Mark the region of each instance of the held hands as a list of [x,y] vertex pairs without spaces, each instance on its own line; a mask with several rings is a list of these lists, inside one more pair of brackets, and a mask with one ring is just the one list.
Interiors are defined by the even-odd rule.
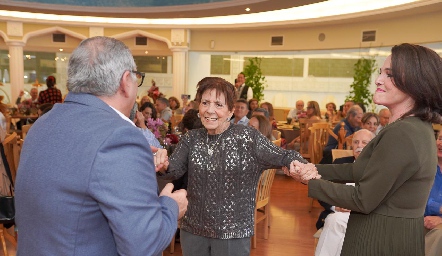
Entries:
[[154,161],[155,169],[156,172],[160,171],[163,172],[167,170],[169,164],[168,160],[167,151],[166,149],[161,149],[151,146],[150,146],[154,157]]
[[424,225],[426,229],[434,229],[437,225],[442,224],[442,217],[436,216],[427,216],[425,217],[424,218]]
[[308,184],[308,181],[312,179],[320,179],[322,175],[319,175],[317,170],[315,166],[314,165],[310,163],[304,164],[296,160],[290,164],[290,168],[289,170],[286,166],[282,168],[285,174],[292,177],[296,180],[299,181],[304,184]]
[[167,196],[175,200],[178,205],[179,209],[179,212],[178,219],[181,219],[187,210],[188,201],[186,197],[187,195],[187,191],[183,189],[182,189],[172,192],[174,186],[172,183],[168,183],[161,192],[159,196]]

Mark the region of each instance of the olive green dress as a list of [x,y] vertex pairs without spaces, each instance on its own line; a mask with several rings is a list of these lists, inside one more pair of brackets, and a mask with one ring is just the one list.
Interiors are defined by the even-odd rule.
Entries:
[[[341,255],[358,255],[377,256],[388,255],[415,256],[424,255],[423,215],[431,187],[434,179],[437,162],[437,154],[434,135],[431,124],[414,117],[408,117],[391,124],[384,128],[364,149],[355,163],[336,165],[317,165],[318,171],[322,176],[322,180],[313,180],[309,182],[309,196],[323,201],[327,203],[351,210]],[[334,183],[327,180],[336,180],[356,183],[355,187]]]

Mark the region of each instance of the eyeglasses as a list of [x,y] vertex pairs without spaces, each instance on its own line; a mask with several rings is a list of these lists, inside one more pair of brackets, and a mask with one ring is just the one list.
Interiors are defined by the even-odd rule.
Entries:
[[315,108],[310,106],[308,107],[306,108],[308,109],[313,109]]
[[145,77],[145,73],[143,72],[142,72],[131,70],[131,72],[136,74],[137,80],[138,85],[139,83],[138,87],[140,87],[143,83]]

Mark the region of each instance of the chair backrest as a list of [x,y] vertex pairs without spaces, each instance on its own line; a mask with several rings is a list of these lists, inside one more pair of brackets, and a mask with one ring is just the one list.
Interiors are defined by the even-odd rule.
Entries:
[[26,125],[22,125],[22,139],[24,140],[29,130],[32,125],[33,124],[28,124]]
[[281,132],[277,130],[272,130],[272,134],[276,141],[277,140],[281,138]]
[[281,138],[273,141],[272,141],[276,146],[281,147]]
[[314,164],[315,164],[319,163],[323,156],[323,150],[326,145],[328,141],[329,134],[331,130],[330,124],[328,123],[315,123],[308,129],[310,130],[309,145],[310,162]]
[[338,158],[353,156],[353,150],[334,149],[332,149],[332,157],[333,161]]
[[10,168],[13,181],[15,182],[15,179],[17,171],[20,158],[20,150],[19,139],[16,133],[14,132],[6,137],[2,143],[3,144],[6,157],[8,164]]
[[270,196],[271,187],[273,182],[276,171],[276,169],[269,169],[264,171],[261,175],[257,185],[256,200],[256,209],[258,209],[268,204]]
[[172,131],[182,120],[183,118],[183,114],[174,114],[175,115],[172,115],[170,120],[171,126]]
[[326,121],[324,120],[315,120],[301,119],[299,120],[300,132],[300,148],[299,153],[305,158],[309,158],[311,157],[309,151],[308,143],[309,143],[310,132],[309,128],[315,123],[326,123]]

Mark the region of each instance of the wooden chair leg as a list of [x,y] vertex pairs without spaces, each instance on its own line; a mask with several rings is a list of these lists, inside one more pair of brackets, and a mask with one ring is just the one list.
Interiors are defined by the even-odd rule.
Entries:
[[3,253],[6,256],[8,256],[8,252],[7,250],[5,238],[4,234],[3,225],[0,229],[0,238],[2,243]]
[[266,205],[265,208],[265,217],[264,234],[264,239],[268,239],[269,233],[269,205]]

